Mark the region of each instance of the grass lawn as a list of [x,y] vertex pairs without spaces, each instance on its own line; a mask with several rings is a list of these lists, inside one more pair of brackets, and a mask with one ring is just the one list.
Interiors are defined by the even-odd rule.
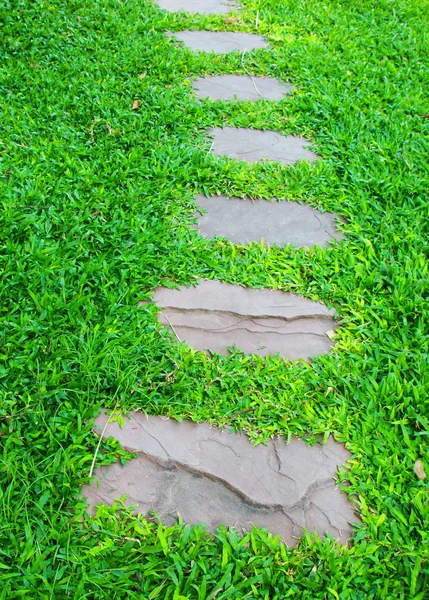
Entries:
[[[429,476],[429,192],[429,45],[427,0],[243,0],[242,14],[208,17],[163,13],[146,0],[2,0],[0,11],[1,344],[0,349],[0,599],[194,599],[423,600],[429,598],[429,484],[413,472],[419,459]],[[102,509],[94,520],[86,516],[80,489],[87,480],[97,443],[90,427],[101,406],[224,424],[246,431],[257,444],[275,434],[304,437],[311,443],[319,433],[343,441],[354,456],[339,481],[347,483],[362,519],[349,548],[307,534],[296,549],[288,549],[258,529],[245,536],[222,529],[213,537],[202,528],[179,525],[169,528],[133,516],[120,506]],[[336,307],[341,323],[335,350],[310,364],[249,356],[237,351],[227,358],[205,356],[177,343],[158,323],[154,306],[142,303],[157,285],[190,284],[202,278],[291,291]],[[224,240],[207,241],[191,228],[196,193],[294,199],[344,216],[346,239],[326,249],[270,248],[261,244],[239,247]],[[307,137],[324,160],[287,167],[274,164],[251,165],[211,156],[203,130],[224,125],[267,129]],[[245,73],[273,76],[297,86],[293,95],[278,103],[196,102],[189,82],[200,74]],[[266,35],[271,44],[268,50],[224,56],[196,54],[166,38],[162,32],[186,29],[246,31]],[[97,465],[127,457],[113,441],[101,443]]]

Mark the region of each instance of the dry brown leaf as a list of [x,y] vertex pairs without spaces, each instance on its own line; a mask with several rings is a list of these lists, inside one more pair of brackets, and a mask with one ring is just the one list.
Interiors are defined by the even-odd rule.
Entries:
[[138,76],[138,79],[144,79],[146,76],[147,75],[146,72],[142,72],[144,73],[140,73]]
[[414,465],[414,471],[417,477],[422,480],[426,479],[426,473],[425,473],[423,464],[421,460],[417,460]]
[[132,110],[137,110],[140,106],[140,102],[137,100],[136,99],[133,103],[132,108]]

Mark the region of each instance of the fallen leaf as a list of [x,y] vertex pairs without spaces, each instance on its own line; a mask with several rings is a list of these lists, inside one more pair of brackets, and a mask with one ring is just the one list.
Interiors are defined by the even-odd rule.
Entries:
[[326,336],[330,339],[334,339],[335,335],[335,330],[329,330],[326,332]]
[[144,79],[146,76],[147,75],[146,72],[142,72],[144,73],[140,73],[138,76],[138,79]]
[[429,114],[423,114],[421,115],[424,119],[425,118],[429,119]]
[[78,25],[81,25],[81,18],[79,15],[77,19]]
[[417,477],[422,480],[426,479],[426,474],[424,470],[423,464],[421,460],[417,460],[414,465],[414,471]]
[[140,102],[137,100],[136,99],[133,103],[132,108],[132,110],[137,110],[140,106]]

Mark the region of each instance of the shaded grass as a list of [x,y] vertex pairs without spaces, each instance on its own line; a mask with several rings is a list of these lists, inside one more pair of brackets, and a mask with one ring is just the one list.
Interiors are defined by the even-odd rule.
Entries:
[[[428,440],[428,183],[429,124],[427,2],[419,1],[244,2],[245,10],[236,19],[163,14],[147,2],[76,2],[5,2],[2,7],[1,91],[3,96],[1,126],[1,285],[0,524],[0,598],[329,598],[428,598],[428,484],[414,476],[413,463],[420,458],[429,472]],[[202,529],[157,527],[118,510],[103,509],[95,521],[80,522],[85,509],[79,491],[88,474],[96,444],[89,425],[101,406],[115,407],[127,410],[139,408],[151,413],[231,425],[260,442],[275,434],[314,437],[333,433],[353,454],[349,471],[340,475],[358,501],[363,521],[350,549],[337,547],[332,540],[305,537],[297,549],[287,550],[258,530],[240,541],[234,532],[208,537]],[[158,326],[153,305],[138,306],[158,284],[189,284],[201,277],[288,290],[336,307],[342,325],[334,352],[309,365],[247,356],[238,351],[228,358],[208,358],[180,345]],[[222,240],[206,241],[189,228],[195,208],[192,198],[198,192],[295,199],[344,216],[347,239],[329,249],[239,247]],[[324,161],[287,168],[270,164],[252,166],[209,156],[204,129],[225,125],[271,129],[310,138]],[[276,76],[297,86],[294,94],[278,104],[195,102],[189,82],[202,73],[243,73]],[[217,57],[195,54],[165,38],[162,31],[190,28],[256,31],[271,41],[270,50]],[[122,455],[117,445],[102,443],[102,460],[111,461]],[[130,110],[135,99],[142,103],[138,111]]]

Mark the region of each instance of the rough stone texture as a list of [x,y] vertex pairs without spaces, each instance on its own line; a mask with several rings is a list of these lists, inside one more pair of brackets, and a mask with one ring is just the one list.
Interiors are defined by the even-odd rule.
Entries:
[[172,12],[185,11],[189,13],[212,14],[225,14],[237,9],[240,5],[236,2],[232,0],[155,0],[155,3],[162,9]]
[[243,52],[257,49],[266,48],[268,44],[264,37],[253,34],[237,32],[188,31],[180,31],[182,32],[166,33],[167,36],[173,37],[182,42],[189,48],[194,51],[214,52],[220,54],[226,54],[235,51]]
[[178,289],[157,288],[154,294],[154,302],[163,310],[158,315],[160,322],[171,327],[180,341],[185,341],[196,349],[203,351],[208,350],[228,355],[228,348],[235,345],[245,352],[263,356],[278,353],[293,360],[303,358],[307,360],[313,356],[329,352],[333,344],[327,333],[335,328],[336,324],[333,318],[334,310],[328,310],[326,306],[295,295],[277,290],[245,288],[217,281],[201,281],[197,287],[187,288],[183,286]]
[[275,79],[267,77],[255,77],[244,75],[222,75],[197,78],[192,84],[198,96],[204,98],[209,98],[212,100],[234,100],[241,101],[245,100],[256,101],[263,99],[275,101],[280,101],[285,95],[290,94],[293,89],[291,85],[282,84]]
[[[294,438],[289,445],[279,438],[269,441],[267,445],[252,446],[246,436],[187,421],[180,423],[171,419],[151,418],[141,413],[132,413],[130,421],[126,419],[122,430],[116,422],[108,425],[103,437],[114,436],[127,450],[139,452],[139,456],[124,467],[119,463],[96,470],[95,477],[99,484],[85,487],[82,494],[88,498],[91,511],[99,503],[110,503],[127,493],[127,506],[136,505],[136,511],[146,514],[152,509],[160,516],[165,524],[173,524],[179,512],[185,522],[196,524],[204,522],[213,531],[221,524],[242,529],[251,529],[252,523],[281,536],[288,545],[296,545],[295,536],[301,536],[303,527],[322,535],[329,532],[343,543],[352,535],[349,523],[358,521],[345,493],[340,492],[335,483],[336,469],[350,458],[350,454],[343,446],[330,438],[325,445],[307,446],[302,440]],[[102,430],[109,418],[103,413],[95,422]]]
[[301,160],[317,161],[320,157],[306,148],[313,145],[304,138],[293,136],[285,136],[273,131],[262,131],[254,129],[229,127],[221,128],[215,127],[208,132],[213,138],[212,153],[217,156],[226,156],[248,162],[255,162],[263,160],[278,161],[287,165],[291,165]]
[[194,199],[199,209],[208,211],[203,214],[198,213],[198,228],[203,236],[210,239],[219,236],[229,239],[238,244],[246,244],[252,241],[259,242],[263,239],[268,244],[275,244],[279,246],[290,244],[306,247],[315,245],[326,246],[332,238],[339,239],[343,237],[338,231],[335,225],[335,221],[340,216],[329,213],[323,213],[309,206],[287,201],[274,201],[228,198],[224,196],[207,197],[199,195]]

